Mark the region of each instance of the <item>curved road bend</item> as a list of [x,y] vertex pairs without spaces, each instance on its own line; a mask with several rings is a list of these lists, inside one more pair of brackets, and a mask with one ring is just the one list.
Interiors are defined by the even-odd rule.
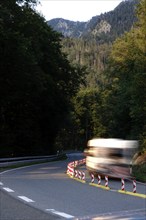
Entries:
[[[77,217],[99,215],[105,213],[112,213],[124,211],[124,212],[128,211],[131,212],[135,210],[146,210],[146,199],[138,197],[119,193],[114,190],[110,191],[88,185],[90,183],[83,184],[68,177],[66,173],[66,168],[69,161],[77,160],[81,158],[81,155],[75,154],[70,156],[66,161],[49,162],[49,163],[30,166],[4,172],[0,176],[1,202],[0,206],[1,216],[0,216],[2,220],[24,220],[28,219],[33,220],[44,220],[48,218],[48,220],[63,218],[69,219]],[[138,185],[137,187],[140,193],[145,194],[146,186],[144,185]],[[121,181],[112,181],[113,187],[121,189]],[[9,218],[8,213],[13,213],[14,218]],[[131,183],[127,182],[127,187],[131,189]],[[16,201],[15,206],[13,201]],[[25,206],[24,209],[20,206]],[[32,216],[34,213],[35,217]],[[21,208],[22,212],[20,213]]]

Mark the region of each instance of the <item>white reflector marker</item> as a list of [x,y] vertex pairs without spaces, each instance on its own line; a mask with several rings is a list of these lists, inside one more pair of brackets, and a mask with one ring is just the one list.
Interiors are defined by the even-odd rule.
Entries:
[[35,202],[27,197],[23,196],[19,196],[17,197],[27,202]]
[[69,219],[70,218],[74,218],[74,216],[67,214],[66,213],[57,211],[53,209],[46,209],[46,211],[49,211],[55,214],[63,217]]
[[3,187],[4,190],[8,192],[15,192],[13,190],[9,188]]

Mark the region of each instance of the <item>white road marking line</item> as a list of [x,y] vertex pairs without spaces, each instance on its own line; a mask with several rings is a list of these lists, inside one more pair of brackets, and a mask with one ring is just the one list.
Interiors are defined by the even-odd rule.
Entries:
[[[0,175],[2,175],[6,173],[15,171],[27,168],[40,165],[42,164],[34,164],[32,165],[28,165],[21,167],[16,168],[8,170],[7,170],[0,172]],[[53,161],[50,163],[54,163],[57,161]],[[46,163],[48,163],[47,161]]]
[[70,218],[74,218],[74,216],[67,214],[66,213],[57,211],[53,209],[46,209],[46,211],[49,211],[53,213],[68,219]]
[[27,165],[23,167],[13,168],[15,169],[6,170],[1,172],[0,175],[2,175],[9,172],[16,171],[22,169],[28,168],[29,167],[38,165],[39,164],[36,164],[32,165]]
[[35,202],[27,197],[23,196],[19,196],[17,197],[27,202]]
[[6,187],[3,187],[4,190],[8,192],[15,192],[11,189]]
[[3,185],[2,181],[1,183],[0,181],[0,185]]

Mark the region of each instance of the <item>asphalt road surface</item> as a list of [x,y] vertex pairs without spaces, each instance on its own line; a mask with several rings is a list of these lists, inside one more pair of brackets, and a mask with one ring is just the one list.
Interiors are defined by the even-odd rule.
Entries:
[[2,191],[0,191],[0,220],[38,220],[58,220],[60,219],[59,216],[54,215],[46,213],[40,210],[28,205],[27,203],[20,202],[19,200],[14,198],[10,195],[9,194]]
[[[134,213],[135,216],[139,216],[140,212],[143,217],[135,219],[145,219],[146,209],[146,198],[145,200],[146,185],[142,184],[137,184],[137,196],[117,192],[121,187],[121,180],[109,180],[109,187],[111,184],[111,190],[107,190],[90,185],[90,179],[89,175],[85,184],[69,177],[66,173],[67,164],[71,161],[77,160],[83,157],[79,154],[72,154],[64,161],[51,162],[43,164],[35,165],[16,169],[4,172],[0,174],[0,220],[42,220],[49,219],[47,220],[60,219],[95,219],[95,216],[115,215],[115,213],[120,213],[121,216],[127,215],[127,213]],[[132,183],[127,181],[126,180],[125,186],[127,190],[132,192]],[[143,197],[138,196],[143,194]],[[104,217],[100,218],[104,220]]]

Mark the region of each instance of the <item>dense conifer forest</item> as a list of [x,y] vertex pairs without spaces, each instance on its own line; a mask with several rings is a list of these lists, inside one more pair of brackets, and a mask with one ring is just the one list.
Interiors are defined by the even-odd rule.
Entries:
[[75,38],[65,37],[48,25],[44,18],[39,15],[33,8],[38,0],[10,0],[0,2],[0,47],[1,51],[0,56],[0,136],[0,157],[7,157],[29,155],[43,155],[55,153],[57,150],[72,149],[84,149],[86,145],[87,140],[94,137],[110,137],[139,140],[140,144],[140,151],[146,151],[146,59],[146,0],[140,0],[136,8],[135,19],[130,29],[114,39],[102,42],[96,38]]
[[70,64],[65,55],[61,50],[60,35],[49,27],[43,17],[37,14],[32,8],[36,1],[28,0],[10,0],[0,2],[0,46],[1,50],[0,57],[0,113],[0,155],[4,156],[37,155],[57,153],[54,144],[58,132],[61,128],[65,118],[69,111],[71,105],[70,101],[77,91],[79,86],[82,82],[85,74],[82,67],[74,67]]
[[[73,65],[77,64],[86,68],[87,72],[85,83],[85,86],[81,85],[77,94],[73,99],[74,110],[71,112],[72,118],[68,128],[61,132],[62,137],[64,132],[64,138],[68,138],[66,134],[71,134],[68,140],[66,147],[68,146],[68,141],[73,146],[85,146],[88,139],[95,137],[114,137],[128,139],[134,139],[139,140],[140,146],[140,150],[144,151],[146,149],[145,142],[145,103],[144,87],[145,81],[146,62],[145,51],[146,46],[145,43],[146,38],[145,31],[145,1],[134,1],[136,0],[122,2],[114,11],[103,14],[101,16],[93,17],[88,23],[88,31],[86,30],[79,38],[78,36],[74,37],[74,31],[72,37],[62,37],[62,50],[66,53],[69,60]],[[106,33],[98,33],[100,26],[95,24],[100,22],[105,21],[110,23],[112,32]],[[93,29],[97,34],[93,36],[92,33]],[[142,76],[142,81],[138,78]],[[55,24],[55,29],[58,27]]]

